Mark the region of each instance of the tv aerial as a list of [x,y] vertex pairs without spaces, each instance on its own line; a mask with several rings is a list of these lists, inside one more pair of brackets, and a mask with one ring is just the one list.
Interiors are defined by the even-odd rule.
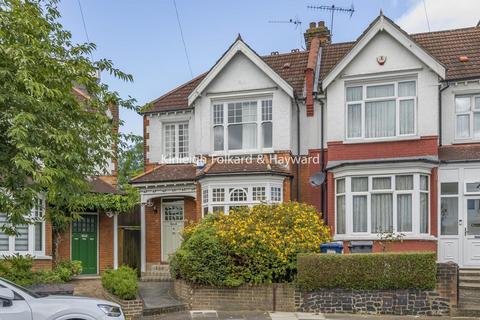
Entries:
[[336,12],[341,13],[348,14],[350,19],[355,11],[355,9],[353,3],[352,4],[350,8],[344,7],[340,7],[333,5],[318,5],[320,6],[314,5],[309,5],[306,7],[310,9],[326,11],[331,13],[331,17],[330,32],[333,36],[334,18],[334,16]]
[[287,20],[272,20],[268,21],[268,23],[279,24],[292,24],[295,26],[295,30],[299,30],[300,34],[300,47],[304,48],[303,47],[302,41],[303,41],[302,31],[301,24],[302,26],[302,21],[297,18],[299,17],[294,17],[296,18],[291,18]]

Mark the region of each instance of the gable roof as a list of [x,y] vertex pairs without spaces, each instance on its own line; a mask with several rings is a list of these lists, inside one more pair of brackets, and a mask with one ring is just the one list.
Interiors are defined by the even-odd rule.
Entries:
[[[480,78],[480,27],[470,27],[468,28],[411,34],[410,36],[416,43],[427,51],[442,63],[446,68],[446,73],[445,80],[450,81],[476,78]],[[346,42],[342,43],[328,44],[323,47],[320,77],[321,82],[326,76],[353,47],[356,42]],[[459,56],[468,56],[469,62],[460,62]]]
[[332,68],[324,77],[322,83],[322,88],[324,89],[337,78],[337,77],[347,66],[368,44],[379,32],[386,32],[395,39],[407,50],[411,52],[415,56],[443,79],[445,78],[446,70],[445,66],[434,56],[424,48],[418,44],[412,37],[404,31],[390,19],[381,14],[380,14],[359,37],[353,44],[351,48],[344,55]]
[[[295,95],[302,96],[304,87],[304,72],[306,68],[308,59],[308,51],[298,51],[295,52],[265,56],[260,57],[263,61],[281,77],[293,88]],[[188,104],[188,97],[206,76],[208,73],[204,73],[176,88],[151,102],[151,107],[144,113],[150,113],[154,112],[175,110],[191,108]]]

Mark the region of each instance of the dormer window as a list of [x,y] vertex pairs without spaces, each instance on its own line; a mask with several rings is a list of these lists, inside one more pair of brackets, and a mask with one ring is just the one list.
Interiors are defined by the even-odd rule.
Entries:
[[455,97],[456,126],[456,139],[480,139],[480,95],[460,95]]
[[272,148],[272,139],[273,135],[272,122],[272,99],[249,100],[213,104],[213,139],[214,151],[257,151],[261,149],[265,149]]
[[347,126],[346,131],[347,139],[378,139],[405,136],[414,135],[416,131],[415,126],[416,102],[416,81],[401,81],[387,83],[366,85],[350,86],[346,88],[347,120],[346,118]]
[[189,155],[189,127],[187,122],[182,122],[180,123],[170,123],[164,124],[164,142],[164,154],[166,159],[178,159],[187,158]]

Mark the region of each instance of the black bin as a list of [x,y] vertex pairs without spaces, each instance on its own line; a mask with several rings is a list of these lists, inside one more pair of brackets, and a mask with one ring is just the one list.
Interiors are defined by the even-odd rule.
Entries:
[[373,247],[373,241],[350,241],[349,247],[350,253],[372,253]]

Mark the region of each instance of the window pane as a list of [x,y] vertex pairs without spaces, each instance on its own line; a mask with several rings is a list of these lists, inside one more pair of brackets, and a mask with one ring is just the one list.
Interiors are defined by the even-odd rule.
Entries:
[[398,194],[397,197],[397,232],[412,232],[412,194]]
[[467,113],[466,115],[457,115],[456,118],[456,136],[459,138],[466,138],[470,136],[470,117]]
[[455,100],[456,112],[458,113],[462,112],[466,112],[470,111],[470,105],[471,99],[468,95],[467,97],[456,97]]
[[382,137],[389,137],[395,135],[396,102],[392,100],[387,101],[366,102],[365,109],[366,114],[365,119],[365,133],[367,138]]
[[466,183],[466,191],[469,193],[479,193],[480,191],[480,182],[475,182],[473,183]]
[[368,86],[367,89],[367,98],[374,98],[387,97],[394,96],[394,85],[392,84],[387,84],[389,85],[384,85]]
[[395,178],[396,190],[412,190],[413,188],[413,176],[411,175],[404,175],[400,176],[396,176]]
[[213,188],[212,191],[212,201],[215,202],[223,202],[225,198],[225,196],[224,198],[225,193],[223,188]]
[[480,97],[475,97],[474,107],[476,110],[480,110]]
[[473,134],[475,138],[479,138],[480,136],[480,113],[476,112],[475,112],[473,117]]
[[233,202],[240,202],[247,201],[247,194],[245,190],[244,189],[236,188],[231,188],[229,192],[230,194],[230,201]]
[[35,251],[42,251],[43,249],[43,223],[41,222],[39,222],[35,224]]
[[367,232],[367,222],[368,224],[367,217],[367,196],[353,196],[353,212],[352,210],[353,216],[353,232]]
[[[9,236],[2,231],[0,229],[0,251],[8,251],[9,249]],[[7,215],[4,213],[0,213],[0,226],[2,226],[6,224],[7,222]]]
[[179,124],[178,126],[178,130],[179,150],[179,155],[177,155],[181,158],[184,158],[189,156],[189,137],[188,124]]
[[351,179],[351,186],[352,192],[363,192],[368,191],[368,178],[366,177],[355,177]]
[[362,92],[363,88],[361,86],[359,87],[348,87],[346,90],[346,97],[347,101],[361,101],[362,99]]
[[271,121],[272,119],[272,100],[263,100],[262,103],[262,121]]
[[215,126],[214,129],[214,151],[219,151],[224,150],[224,127],[222,126]]
[[361,108],[361,104],[350,104],[352,105],[348,105],[348,129],[347,131],[348,137],[352,138],[357,137],[361,137],[361,131],[362,127],[361,125],[362,121],[361,119],[362,115]]
[[17,235],[15,238],[15,251],[28,251],[28,226],[20,226],[18,227],[17,228]]
[[230,103],[228,105],[228,123],[234,123],[251,122],[256,121],[257,117],[257,101],[252,101],[248,102]]
[[458,183],[454,182],[449,182],[451,183],[441,183],[441,194],[444,195],[453,195],[458,194]]
[[337,196],[337,234],[344,234],[346,233],[345,228],[345,196],[341,195],[343,196]]
[[373,178],[372,181],[372,189],[375,190],[389,190],[392,188],[391,183],[391,178],[389,177],[380,177],[376,178]]
[[203,189],[202,192],[202,203],[204,204],[208,203],[208,189]]
[[421,175],[420,178],[420,190],[427,191],[428,191],[429,187],[428,189],[429,182],[428,181],[429,177],[424,175]]
[[212,212],[215,213],[224,213],[225,211],[225,210],[224,206],[213,206],[212,208]]
[[169,125],[165,125],[164,128],[164,141],[165,157],[170,158],[176,157],[175,156],[175,125],[171,124]]
[[223,124],[224,119],[223,118],[223,104],[217,104],[215,105],[214,106],[214,124]]
[[409,81],[405,82],[399,82],[398,85],[398,95],[399,97],[410,96],[415,96],[416,94],[416,92],[415,81]]
[[264,201],[266,200],[266,196],[265,187],[253,187],[252,190],[253,201]]
[[272,122],[263,122],[262,125],[263,145],[264,148],[271,148],[272,146]]
[[274,202],[280,202],[282,198],[282,191],[281,187],[271,187],[271,201]]
[[428,198],[428,194],[421,191],[420,196],[420,233],[428,233],[428,215],[429,209]]
[[256,148],[257,144],[257,125],[254,123],[247,124],[231,125],[228,128],[229,150],[254,149]]
[[441,200],[441,235],[458,235],[458,197],[442,197]]
[[337,194],[344,193],[345,193],[345,179],[337,179],[337,191],[336,189]]
[[208,207],[203,207],[203,215],[204,217],[208,215],[209,211],[208,212]]
[[414,100],[401,100],[399,106],[399,126],[400,134],[413,134],[414,132]]
[[372,218],[371,216],[372,233],[393,232],[393,213],[392,194],[371,194],[371,210]]

